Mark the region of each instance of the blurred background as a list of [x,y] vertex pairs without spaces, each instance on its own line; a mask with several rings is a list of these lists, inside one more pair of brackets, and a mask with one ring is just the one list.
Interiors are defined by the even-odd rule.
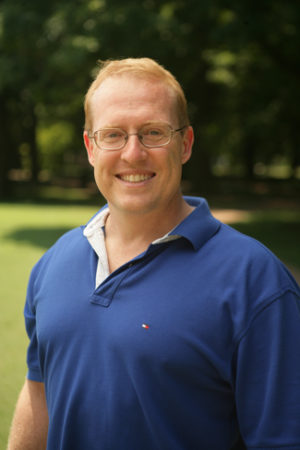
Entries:
[[37,0],[2,0],[0,4],[0,299],[1,303],[0,326],[0,373],[2,384],[0,391],[0,448],[4,448],[14,404],[25,375],[25,351],[27,342],[23,326],[22,312],[27,281],[31,267],[40,256],[64,231],[88,220],[103,201],[95,189],[92,171],[88,164],[82,140],[84,95],[97,69],[97,61],[114,58],[147,56],[156,59],[174,74],[185,90],[196,137],[192,160],[184,167],[183,186],[184,193],[207,196],[216,216],[264,242],[291,268],[294,275],[300,280],[300,132],[299,91],[300,3],[293,0],[262,0],[255,2],[248,0],[171,0],[52,0],[48,3]]
[[[300,170],[299,113],[300,93],[299,89],[300,5],[293,0],[262,0],[257,3],[249,0],[214,1],[208,0],[169,1],[159,0],[130,1],[114,0],[63,0],[47,2],[36,0],[2,0],[0,8],[0,127],[1,146],[0,167],[0,196],[4,199],[11,197],[38,194],[37,186],[61,185],[89,189],[93,175],[88,165],[82,143],[83,115],[82,106],[84,95],[95,73],[97,59],[148,56],[157,60],[172,72],[183,86],[189,103],[191,120],[196,132],[196,142],[192,161],[185,169],[186,190],[205,193],[226,193],[237,186],[239,190],[267,193],[271,190],[282,193],[299,189]],[[231,183],[221,182],[230,179]]]

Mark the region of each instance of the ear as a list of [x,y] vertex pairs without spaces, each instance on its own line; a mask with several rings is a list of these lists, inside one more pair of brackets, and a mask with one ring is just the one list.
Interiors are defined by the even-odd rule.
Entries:
[[87,151],[89,163],[93,166],[94,166],[94,160],[95,162],[94,153],[94,144],[95,146],[93,139],[92,139],[88,136],[88,132],[85,130],[83,134],[83,136],[85,147]]
[[190,158],[192,154],[192,148],[194,141],[194,134],[193,129],[190,125],[185,131],[183,138],[183,144],[182,142],[183,148],[181,157],[182,163],[183,164],[185,164]]

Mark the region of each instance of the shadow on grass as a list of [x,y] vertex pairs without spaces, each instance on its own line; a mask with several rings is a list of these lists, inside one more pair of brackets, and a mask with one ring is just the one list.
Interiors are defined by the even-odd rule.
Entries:
[[46,250],[54,244],[59,237],[71,229],[66,227],[50,228],[46,228],[24,228],[16,230],[6,235],[4,239],[11,240],[16,241],[16,242],[29,244]]

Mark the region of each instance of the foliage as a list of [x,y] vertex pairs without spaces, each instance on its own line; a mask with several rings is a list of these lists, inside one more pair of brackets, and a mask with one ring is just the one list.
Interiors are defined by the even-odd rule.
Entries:
[[75,131],[72,123],[63,121],[51,123],[44,126],[40,125],[37,129],[37,142],[40,149],[41,166],[47,169],[48,175],[58,173],[66,158],[66,151],[71,150]]
[[[57,161],[64,161],[64,154],[70,154],[81,163],[83,114],[82,108],[83,96],[95,72],[96,60],[132,56],[147,56],[155,58],[175,74],[184,87],[190,104],[190,113],[197,137],[193,161],[185,170],[185,175],[197,190],[206,182],[215,164],[225,161],[229,167],[239,167],[244,175],[253,176],[258,163],[270,164],[274,158],[282,157],[290,168],[290,175],[295,175],[300,159],[298,123],[299,119],[299,38],[300,4],[291,0],[261,0],[258,6],[249,0],[226,2],[220,1],[144,0],[140,2],[117,0],[56,0],[47,3],[36,0],[2,0],[0,10],[0,129],[2,148],[0,163],[0,195],[5,193],[11,169],[24,168],[24,147],[27,155],[25,162],[33,180],[37,180],[41,169],[56,171]],[[48,135],[48,141],[54,141],[58,129],[66,124],[74,130],[65,141],[55,148],[41,143],[41,130]]]

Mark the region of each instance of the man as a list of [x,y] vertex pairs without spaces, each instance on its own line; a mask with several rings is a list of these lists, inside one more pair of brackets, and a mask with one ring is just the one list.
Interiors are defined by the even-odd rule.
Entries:
[[188,120],[184,93],[172,75],[153,60],[142,58],[108,62],[104,65],[87,93],[85,105],[86,119],[84,141],[98,187],[108,203],[86,226],[67,233],[45,254],[32,271],[25,309],[25,319],[30,342],[28,353],[28,375],[17,405],[8,449],[40,449],[46,447],[51,450],[195,450],[259,448],[300,449],[300,290],[282,263],[260,243],[241,234],[213,218],[204,199],[183,197],[180,190],[182,164],[190,159],[194,134]]

